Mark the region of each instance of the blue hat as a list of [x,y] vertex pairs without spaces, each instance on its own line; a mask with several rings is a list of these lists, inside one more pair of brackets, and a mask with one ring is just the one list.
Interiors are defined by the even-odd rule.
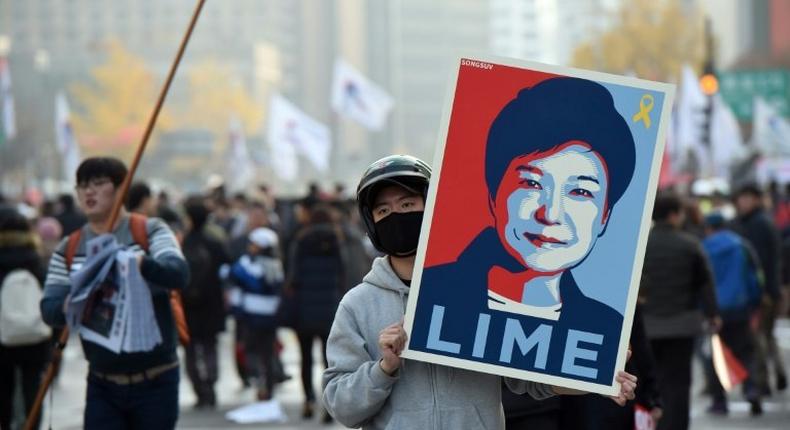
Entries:
[[712,212],[705,217],[705,224],[713,228],[720,228],[725,225],[726,221],[723,215],[719,212]]

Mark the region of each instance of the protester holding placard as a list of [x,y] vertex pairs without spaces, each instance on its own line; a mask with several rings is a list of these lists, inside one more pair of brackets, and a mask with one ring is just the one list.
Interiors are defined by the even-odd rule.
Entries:
[[[505,422],[501,403],[500,376],[416,361],[404,362],[400,355],[408,342],[403,322],[406,300],[409,293],[431,169],[427,164],[411,156],[390,156],[373,163],[361,178],[357,194],[359,208],[369,236],[375,247],[386,255],[375,260],[372,268],[361,284],[348,292],[341,302],[328,340],[327,353],[329,367],[324,374],[324,403],[332,415],[346,426],[368,429],[391,428],[448,428],[459,429],[504,428]],[[539,400],[559,394],[576,394],[581,392],[534,382],[506,379],[509,388],[515,392],[528,393]],[[637,378],[621,371],[615,379],[622,385],[619,395],[614,398],[620,405],[633,398]]]

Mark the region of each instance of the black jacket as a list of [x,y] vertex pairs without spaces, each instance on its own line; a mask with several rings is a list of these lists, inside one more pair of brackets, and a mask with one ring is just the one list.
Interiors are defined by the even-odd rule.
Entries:
[[649,338],[692,337],[701,332],[703,314],[709,318],[718,314],[712,271],[709,262],[699,241],[689,234],[682,232],[668,224],[659,222],[651,229],[648,240],[643,269],[643,277],[646,281],[641,288],[641,295],[645,297],[644,316],[646,330]]
[[339,303],[346,286],[346,259],[344,255],[344,239],[340,228],[330,223],[320,223],[306,226],[297,233],[291,245],[286,287],[293,295],[293,308],[296,313],[294,324],[297,330],[312,330],[329,332]]
[[231,262],[225,246],[221,242],[202,231],[189,233],[184,239],[182,246],[183,252],[191,271],[190,280],[182,295],[186,320],[192,337],[199,338],[211,337],[224,330],[226,313],[225,308],[222,282],[219,275],[219,270],[222,265]]
[[765,279],[765,290],[772,298],[777,299],[780,294],[781,250],[781,242],[779,233],[767,214],[761,207],[751,212],[737,218],[733,224],[733,229],[749,241],[757,253],[760,260],[761,266]]

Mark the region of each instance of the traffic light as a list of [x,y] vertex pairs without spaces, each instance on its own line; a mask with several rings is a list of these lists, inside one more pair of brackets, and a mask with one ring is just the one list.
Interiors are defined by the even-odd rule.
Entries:
[[708,72],[700,78],[700,86],[703,93],[708,96],[713,96],[718,92],[719,86],[718,80],[715,74],[711,72]]
[[713,97],[718,92],[719,86],[715,71],[715,66],[713,40],[710,18],[707,18],[705,22],[705,37],[706,57],[703,66],[703,74],[699,82],[701,91],[705,94],[705,105],[703,109],[702,138],[702,142],[705,147],[710,148],[711,144],[711,123],[713,107]]
[[704,73],[699,82],[700,88],[705,96],[705,104],[702,110],[703,115],[702,132],[702,142],[706,147],[710,147],[711,143],[710,137],[711,131],[711,123],[713,107],[713,100],[714,96],[718,91],[719,86],[717,77],[713,69],[712,62],[707,61],[704,68]]

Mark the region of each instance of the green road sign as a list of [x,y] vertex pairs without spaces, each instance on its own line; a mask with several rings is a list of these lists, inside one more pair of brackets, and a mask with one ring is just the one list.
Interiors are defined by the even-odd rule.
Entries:
[[759,96],[777,108],[783,117],[790,117],[790,70],[784,69],[767,69],[765,70],[740,70],[720,72],[720,89],[722,96],[732,109],[738,119],[744,121],[752,121],[753,101],[755,96]]

